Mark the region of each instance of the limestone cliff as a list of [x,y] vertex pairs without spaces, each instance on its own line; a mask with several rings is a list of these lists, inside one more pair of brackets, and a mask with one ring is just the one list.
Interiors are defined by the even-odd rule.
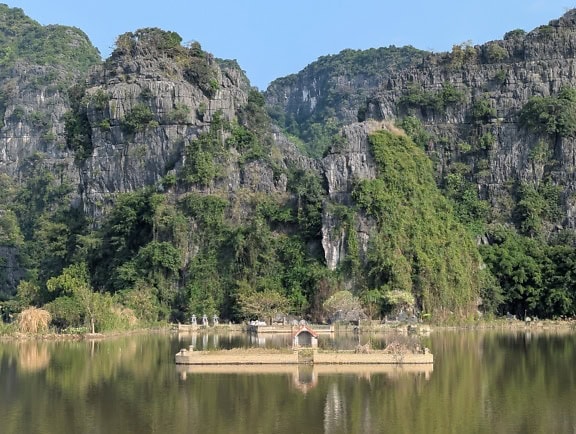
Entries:
[[[378,122],[363,122],[349,125],[342,130],[343,147],[334,146],[328,156],[322,159],[322,170],[326,181],[330,203],[336,205],[351,206],[353,202],[351,195],[354,183],[362,179],[374,179],[376,175],[376,166],[372,158],[368,141],[368,134],[382,127]],[[325,206],[323,210],[322,233],[322,244],[328,269],[334,270],[342,263],[346,256],[347,239],[349,231],[343,227],[342,220],[334,211],[332,206]],[[368,243],[371,232],[374,228],[373,222],[360,215],[352,224],[359,238],[361,255],[364,257],[368,248]]]
[[[70,77],[70,72],[60,67],[54,67],[19,63],[5,71],[5,77],[1,82],[3,126],[0,130],[0,170],[16,180],[26,176],[26,164],[28,159],[36,155],[41,155],[46,165],[56,173],[63,173],[77,181],[78,176],[74,166],[73,154],[65,146],[63,115],[69,110],[68,99],[63,87],[59,87],[57,83],[73,83],[74,76]],[[51,77],[53,81],[46,82],[46,77]]]
[[[61,63],[32,61],[11,64],[0,72],[2,127],[0,131],[0,171],[23,185],[32,164],[41,164],[62,182],[74,186],[68,200],[84,212],[96,228],[117,194],[151,187],[176,199],[190,193],[216,194],[228,201],[236,220],[250,220],[249,195],[256,193],[276,198],[279,203],[297,208],[296,218],[274,221],[274,232],[305,231],[299,224],[309,224],[305,238],[309,252],[321,246],[326,265],[333,271],[346,262],[353,232],[360,259],[364,260],[377,223],[360,211],[351,219],[344,215],[353,204],[352,191],[358,181],[377,178],[377,168],[369,148],[369,132],[409,116],[422,124],[426,131],[422,145],[434,162],[439,185],[458,168],[474,186],[479,196],[492,202],[493,220],[511,221],[515,198],[515,187],[520,183],[540,184],[547,181],[562,188],[563,219],[554,224],[573,229],[576,225],[574,137],[536,134],[519,123],[519,114],[531,97],[556,95],[565,85],[575,86],[576,12],[571,10],[562,18],[528,33],[512,31],[502,40],[479,46],[456,46],[451,53],[431,54],[409,47],[344,52],[322,58],[298,74],[275,81],[265,93],[270,114],[280,125],[274,127],[260,111],[264,101],[235,62],[219,60],[195,43],[184,46],[179,35],[154,28],[142,29],[119,36],[114,53],[104,62],[91,62],[91,68],[66,69]],[[343,127],[337,136],[330,136],[322,158],[308,158],[282,131],[294,128],[312,135],[318,125]],[[302,186],[289,190],[290,175],[306,171],[323,180],[324,191],[309,200],[313,204],[307,211]],[[181,275],[199,246],[188,243]],[[323,199],[320,231],[314,224],[320,195]],[[11,286],[19,279],[9,278]]]
[[[90,76],[85,92],[86,114],[90,126],[91,148],[86,158],[79,162],[81,169],[81,194],[87,207],[98,213],[98,204],[109,202],[114,194],[134,190],[159,183],[163,177],[183,164],[185,146],[203,131],[209,128],[216,112],[229,121],[235,118],[238,110],[247,103],[249,84],[238,66],[225,64],[221,67],[216,58],[196,47],[197,54],[184,50],[171,55],[161,48],[153,45],[141,35],[135,36],[130,34],[125,36],[127,47],[118,47],[107,62]],[[146,119],[141,120],[140,124],[131,127],[125,123],[136,110],[145,110]],[[237,186],[240,181],[239,175],[231,174],[228,178],[219,180],[219,185]],[[178,64],[177,56],[197,63],[183,67]]]
[[[152,28],[127,33],[119,37],[115,51],[105,63],[95,63],[88,73],[82,69],[67,69],[60,64],[38,65],[31,61],[15,64],[0,70],[0,106],[3,122],[0,132],[0,172],[19,185],[23,185],[41,170],[71,190],[67,200],[77,209],[81,209],[96,228],[118,194],[153,186],[159,192],[168,192],[177,197],[191,191],[228,196],[237,209],[238,219],[250,216],[244,208],[241,191],[285,195],[287,190],[287,166],[312,170],[317,164],[302,155],[295,146],[265,120],[259,127],[262,142],[251,140],[253,133],[239,124],[240,118],[257,117],[259,92],[251,88],[248,80],[236,62],[221,60],[203,51],[197,42],[184,48],[177,34]],[[5,279],[11,293],[23,275],[17,264],[15,249],[10,246],[2,256],[14,271]],[[185,173],[199,169],[188,160],[196,158],[203,155],[212,172],[207,175],[194,173],[184,182]],[[207,136],[216,135],[218,150],[202,149]],[[184,256],[192,255],[197,246],[191,244]],[[32,223],[28,237],[37,228]]]
[[[163,181],[166,176],[177,175],[187,163],[187,149],[192,142],[218,122],[234,123],[243,109],[247,106],[251,88],[248,80],[235,62],[218,60],[195,43],[188,47],[177,45],[167,48],[156,39],[171,34],[157,29],[143,29],[120,36],[118,46],[107,61],[92,72],[80,97],[73,115],[86,119],[85,141],[77,145],[68,142],[68,146],[76,147],[76,164],[79,170],[79,194],[85,209],[91,217],[98,217],[116,194],[155,185],[160,189],[168,188]],[[265,192],[286,192],[286,175],[275,173],[270,163],[255,161],[245,161],[239,150],[232,147],[225,155],[217,158],[218,175],[203,185],[190,185],[189,189],[199,189],[207,193],[222,192],[234,192],[242,188]],[[278,131],[272,134],[275,145],[265,151],[265,155],[277,154],[266,161],[274,161],[281,169],[290,161],[310,165]],[[230,133],[222,132],[222,143],[229,139]]]
[[[355,69],[321,68],[327,62],[321,59],[298,74],[273,82],[266,93],[271,113],[288,127],[290,122],[296,122],[304,130],[309,119],[324,123],[336,114],[341,125],[361,119],[396,121],[410,115],[420,120],[429,134],[425,144],[428,153],[437,164],[438,182],[442,182],[456,162],[469,166],[467,178],[476,184],[480,197],[489,200],[496,214],[510,220],[515,197],[513,187],[523,183],[538,185],[545,180],[561,187],[564,218],[554,223],[570,229],[576,227],[574,198],[575,186],[572,174],[575,170],[574,153],[575,140],[571,137],[550,137],[529,131],[519,123],[519,113],[531,97],[556,95],[563,86],[575,86],[576,11],[571,10],[562,17],[527,33],[519,30],[508,32],[503,39],[478,46],[456,45],[451,53],[416,53],[410,62],[386,65],[380,71],[378,57],[355,64]],[[319,87],[319,83],[341,83],[332,87],[329,94]],[[370,71],[370,80],[364,79],[363,69]],[[346,66],[347,58],[343,51],[341,64]]]

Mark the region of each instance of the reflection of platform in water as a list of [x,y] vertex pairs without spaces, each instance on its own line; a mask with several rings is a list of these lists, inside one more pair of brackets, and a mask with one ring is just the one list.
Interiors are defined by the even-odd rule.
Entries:
[[188,375],[218,374],[257,375],[291,375],[294,386],[301,391],[306,392],[317,385],[319,376],[354,375],[360,378],[369,380],[374,375],[385,375],[391,379],[397,379],[407,376],[422,377],[428,381],[433,371],[433,364],[421,364],[419,365],[257,365],[176,365],[176,370],[182,380],[186,380]]
[[290,374],[301,371],[308,370],[313,370],[316,374],[321,375],[356,374],[363,377],[373,374],[387,374],[391,376],[400,376],[404,374],[423,374],[430,375],[433,371],[433,364],[391,365],[373,364],[375,365],[366,364],[368,365],[176,365],[176,369],[178,373],[196,374],[250,374],[254,375],[267,374]]

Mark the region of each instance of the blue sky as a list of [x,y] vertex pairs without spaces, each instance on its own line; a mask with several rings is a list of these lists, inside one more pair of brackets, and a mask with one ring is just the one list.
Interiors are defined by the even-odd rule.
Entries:
[[529,31],[562,15],[576,4],[563,0],[489,0],[465,2],[419,0],[394,2],[379,0],[294,0],[281,2],[273,0],[221,0],[216,2],[188,0],[100,0],[87,2],[75,0],[4,0],[8,6],[21,8],[28,16],[44,25],[57,24],[74,26],[83,30],[105,58],[111,53],[118,35],[146,27],[155,27],[178,32],[185,42],[198,41],[204,49],[221,58],[235,59],[246,72],[252,84],[262,90],[273,80],[299,71],[322,55],[335,54],[344,49],[363,49],[394,45],[399,46],[408,45],[437,52],[450,50],[453,45],[469,41],[476,45],[500,38],[508,31],[520,28]]

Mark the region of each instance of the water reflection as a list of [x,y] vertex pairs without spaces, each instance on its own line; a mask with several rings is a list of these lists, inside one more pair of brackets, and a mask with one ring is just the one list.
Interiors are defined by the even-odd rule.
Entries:
[[266,365],[175,365],[175,370],[182,381],[186,381],[190,375],[225,374],[260,375],[285,375],[292,378],[291,382],[297,390],[308,391],[311,387],[318,385],[318,376],[348,375],[369,381],[373,375],[384,375],[391,379],[397,379],[406,375],[421,376],[428,381],[433,371],[433,364],[395,365],[354,365],[348,364],[336,365],[296,365],[268,364]]
[[[410,367],[386,371],[387,366],[371,367],[337,366],[233,367],[232,371],[208,371],[208,367],[194,367],[192,371],[174,365],[173,355],[181,348],[192,344],[200,349],[257,346],[273,347],[289,345],[290,336],[269,336],[255,341],[241,333],[132,336],[93,342],[0,342],[0,431],[4,434],[20,433],[35,434],[102,432],[130,434],[155,432],[178,433],[204,432],[219,433],[411,433],[563,433],[576,431],[576,372],[573,367],[576,359],[576,335],[573,331],[531,330],[513,332],[492,330],[480,332],[453,331],[433,332],[424,342],[436,356],[431,372],[410,372]],[[385,347],[387,336],[346,335],[333,337],[321,336],[319,344],[324,347],[347,348],[368,342],[375,348]]]
[[18,361],[18,367],[21,372],[28,373],[38,371],[44,369],[49,365],[50,359],[50,355],[46,344],[34,342],[24,342],[20,347],[17,355]]

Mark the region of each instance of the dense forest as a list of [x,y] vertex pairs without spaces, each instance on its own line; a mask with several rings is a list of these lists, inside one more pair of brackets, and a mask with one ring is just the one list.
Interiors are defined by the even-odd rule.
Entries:
[[[436,322],[470,321],[507,314],[553,318],[574,316],[576,309],[576,247],[573,227],[564,223],[569,193],[558,163],[559,144],[576,136],[576,88],[566,84],[553,94],[529,96],[514,113],[533,167],[543,167],[538,180],[519,177],[505,183],[506,194],[493,201],[478,185],[498,169],[490,158],[499,138],[497,108],[484,89],[481,98],[445,80],[434,92],[415,82],[401,88],[394,102],[394,116],[374,116],[376,96],[367,88],[332,94],[310,114],[271,102],[281,86],[296,86],[298,76],[283,78],[264,93],[252,87],[235,62],[215,58],[196,42],[184,46],[179,34],[150,27],[120,35],[111,57],[103,62],[85,34],[76,28],[40,25],[19,10],[0,5],[0,102],[3,121],[0,142],[5,153],[15,152],[17,163],[0,163],[0,304],[4,321],[16,318],[20,312],[38,309],[48,326],[65,331],[91,330],[101,332],[168,322],[188,322],[192,314],[214,316],[231,321],[293,317],[317,322],[364,318],[381,319],[405,310]],[[363,77],[361,83],[383,83],[394,73],[421,67],[430,54],[410,47],[392,47],[324,56],[304,71],[304,75]],[[469,56],[486,48],[456,46],[452,53],[434,54],[437,64],[454,73]],[[438,129],[450,123],[463,106],[466,133],[445,135]],[[338,182],[328,172],[334,160],[349,166]],[[358,136],[346,129],[351,112],[362,126]],[[477,64],[503,61],[505,54],[492,47],[492,54]],[[339,252],[332,266],[326,257],[329,249]],[[10,137],[19,137],[19,149],[10,150]],[[51,103],[38,107],[39,95],[48,95]],[[528,36],[519,31],[507,38]],[[337,195],[333,186],[345,185]]]

